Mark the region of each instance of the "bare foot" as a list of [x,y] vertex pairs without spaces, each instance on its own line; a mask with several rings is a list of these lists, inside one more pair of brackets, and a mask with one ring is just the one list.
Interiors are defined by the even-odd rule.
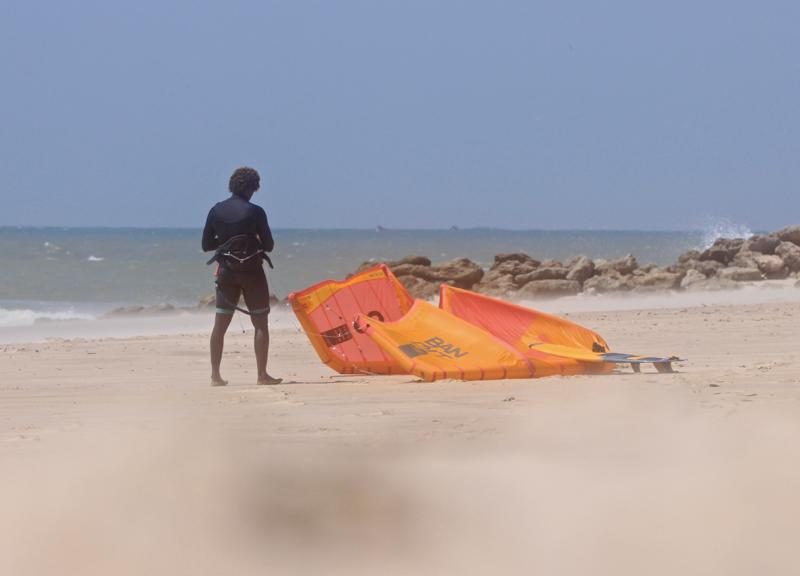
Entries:
[[275,385],[279,384],[284,380],[281,378],[275,378],[271,376],[267,375],[259,378],[257,384],[260,385]]
[[221,376],[212,376],[211,381],[211,386],[225,386],[229,383],[227,381],[221,378]]

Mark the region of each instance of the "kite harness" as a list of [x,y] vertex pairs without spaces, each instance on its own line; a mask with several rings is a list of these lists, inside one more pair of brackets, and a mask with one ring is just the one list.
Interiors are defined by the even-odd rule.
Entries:
[[[262,261],[266,261],[270,269],[274,268],[273,263],[262,246],[258,236],[251,234],[240,234],[232,237],[218,247],[213,257],[207,261],[207,266],[217,262],[219,267],[223,267],[235,272],[253,272],[259,270],[262,265]],[[226,298],[219,285],[218,278],[215,282],[217,296],[234,309],[252,316],[254,313],[237,305]]]

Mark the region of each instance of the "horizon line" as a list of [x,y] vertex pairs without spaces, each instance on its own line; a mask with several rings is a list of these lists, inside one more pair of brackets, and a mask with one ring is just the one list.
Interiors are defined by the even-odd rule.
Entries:
[[[274,231],[324,231],[373,232],[377,233],[390,232],[452,232],[475,231],[530,232],[565,232],[650,233],[705,233],[708,229],[696,228],[659,228],[653,229],[631,228],[516,228],[493,226],[487,226],[435,228],[430,227],[410,228],[396,228],[380,226],[373,227],[270,227]],[[60,225],[10,225],[0,224],[0,230],[55,230],[68,231],[77,230],[94,231],[107,230],[176,231],[201,231],[203,227],[187,226],[113,226],[91,225],[66,226]],[[752,233],[760,233],[769,231],[756,229]]]

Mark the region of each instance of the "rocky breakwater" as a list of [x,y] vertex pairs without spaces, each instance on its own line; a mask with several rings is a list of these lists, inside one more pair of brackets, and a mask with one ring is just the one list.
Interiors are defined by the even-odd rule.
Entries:
[[[613,260],[591,259],[581,254],[565,261],[539,260],[525,253],[498,254],[487,271],[470,259],[462,258],[435,264],[425,256],[410,256],[387,264],[401,282],[415,297],[429,299],[437,295],[439,284],[443,283],[495,296],[519,298],[548,298],[586,293],[595,294],[600,293],[715,290],[739,288],[743,283],[785,279],[791,277],[800,278],[800,226],[792,226],[767,235],[757,235],[746,238],[719,239],[706,250],[691,250],[681,255],[675,263],[667,266],[641,265],[632,254]],[[357,271],[375,264],[365,262]],[[794,285],[800,286],[800,279]]]
[[[215,308],[216,304],[216,294],[210,294],[200,298],[195,306],[175,306],[169,303],[164,303],[153,305],[135,305],[115,308],[104,315],[106,317],[124,317],[155,316],[185,313],[210,310]],[[287,301],[282,301],[270,293],[270,306],[274,309],[280,305],[288,305]],[[243,298],[240,299],[237,305],[246,309],[246,305]]]
[[[440,284],[444,283],[457,287],[471,290],[480,282],[484,275],[484,271],[481,266],[464,257],[434,265],[428,257],[411,255],[395,262],[386,262],[387,265],[411,294],[418,298],[429,299],[438,294]],[[375,265],[375,262],[364,262],[356,271],[356,273]]]

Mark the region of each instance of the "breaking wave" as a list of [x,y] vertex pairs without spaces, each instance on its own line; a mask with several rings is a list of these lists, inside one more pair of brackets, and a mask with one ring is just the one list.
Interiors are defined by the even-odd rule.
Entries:
[[739,224],[725,218],[722,218],[709,223],[703,228],[701,249],[709,248],[718,238],[750,238],[753,234],[752,230],[747,226],[743,224]]
[[39,311],[28,309],[12,309],[0,308],[0,328],[28,326],[43,322],[54,321],[87,320],[92,320],[96,317],[89,314],[75,312],[74,310],[47,311]]

